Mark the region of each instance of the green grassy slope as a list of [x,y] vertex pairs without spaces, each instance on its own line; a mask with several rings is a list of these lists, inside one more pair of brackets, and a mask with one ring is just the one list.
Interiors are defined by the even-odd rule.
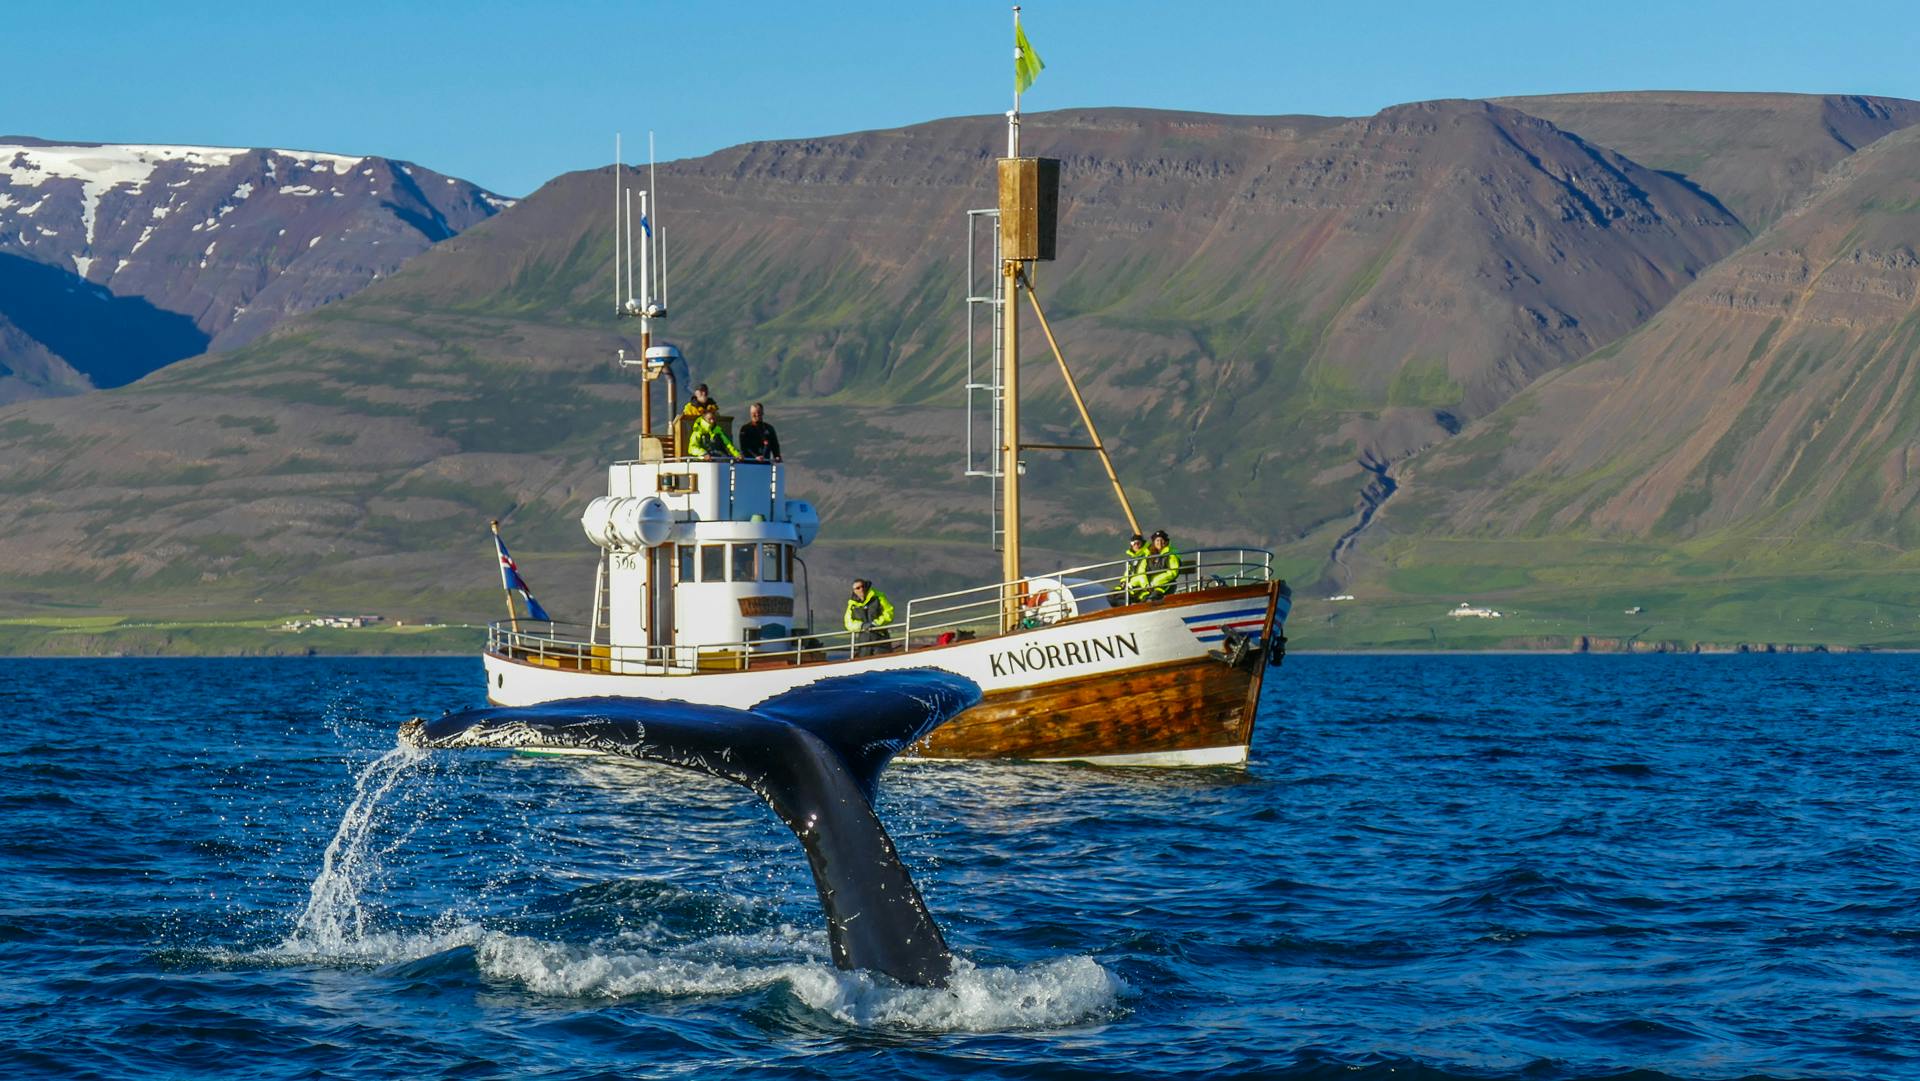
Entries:
[[[1039,267],[1041,293],[1147,525],[1168,525],[1185,544],[1252,542],[1278,548],[1304,602],[1350,581],[1362,600],[1329,612],[1323,643],[1416,645],[1448,628],[1477,644],[1571,633],[1629,633],[1606,609],[1633,607],[1607,589],[1708,582],[1678,568],[1693,532],[1616,536],[1542,518],[1532,530],[1477,528],[1476,487],[1444,483],[1449,472],[1552,487],[1523,469],[1539,375],[1613,348],[1749,234],[1708,195],[1523,113],[1466,101],[1399,107],[1368,119],[1242,118],[1103,110],[1029,118],[1029,149],[1065,159],[1061,261]],[[563,176],[506,213],[423,254],[398,275],[235,353],[193,359],[112,393],[0,409],[0,596],[19,613],[70,605],[210,623],[287,607],[369,610],[413,620],[483,621],[500,606],[485,521],[500,516],[523,568],[556,614],[583,615],[592,562],[576,521],[608,461],[630,454],[638,394],[611,359],[637,329],[611,318],[610,170]],[[963,213],[990,200],[995,121],[981,117],[825,139],[755,144],[662,168],[672,316],[665,329],[731,409],[765,398],[789,448],[792,492],[819,504],[828,526],[809,558],[821,609],[854,572],[877,576],[896,596],[990,579],[985,489],[960,477]],[[1123,523],[1091,458],[1031,452],[1028,471],[1030,563],[1040,569],[1115,554]],[[1029,318],[1028,439],[1078,442],[1071,406]],[[1470,631],[1421,612],[1486,598],[1538,601],[1553,623]],[[1382,464],[1408,477],[1343,568],[1326,557]],[[1711,639],[1736,625],[1693,605],[1669,629]],[[1630,462],[1679,438],[1657,429],[1609,461]],[[1752,570],[1732,559],[1711,572],[1730,587]],[[1501,513],[1537,518],[1546,501]]]

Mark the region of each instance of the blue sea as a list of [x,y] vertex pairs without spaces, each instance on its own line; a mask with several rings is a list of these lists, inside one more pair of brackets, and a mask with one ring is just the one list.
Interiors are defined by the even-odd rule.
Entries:
[[1191,771],[896,763],[884,777],[878,808],[963,964],[948,990],[909,989],[831,967],[814,886],[794,837],[744,789],[663,768],[473,752],[395,751],[397,723],[482,701],[479,663],[462,659],[0,661],[0,1077],[605,1077],[1038,1078],[1920,1078],[1920,657],[1303,656],[1292,657],[1269,683],[1248,767]]

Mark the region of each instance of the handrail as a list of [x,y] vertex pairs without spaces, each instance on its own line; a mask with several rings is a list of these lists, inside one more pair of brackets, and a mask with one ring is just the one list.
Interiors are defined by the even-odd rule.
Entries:
[[[1124,590],[1129,559],[1096,563],[1006,582],[912,599],[906,605],[905,621],[881,629],[901,631],[897,642],[857,643],[854,630],[804,631],[784,637],[683,645],[602,645],[558,629],[578,625],[548,620],[546,632],[517,629],[503,620],[488,625],[487,651],[551,667],[632,674],[685,675],[718,670],[746,670],[756,664],[799,664],[830,659],[831,655],[868,648],[876,652],[912,652],[935,647],[946,632],[990,638],[1002,635],[1001,599],[1009,587],[1030,586],[1036,579],[1071,580],[1070,586],[1090,585],[1103,590],[1109,599]],[[1200,548],[1181,553],[1186,561],[1170,593],[1188,593],[1272,581],[1272,553],[1249,548]],[[1032,616],[1019,625],[1022,630],[1062,619],[1066,607],[1050,608],[1036,602]],[[953,602],[932,609],[925,606],[935,601]]]

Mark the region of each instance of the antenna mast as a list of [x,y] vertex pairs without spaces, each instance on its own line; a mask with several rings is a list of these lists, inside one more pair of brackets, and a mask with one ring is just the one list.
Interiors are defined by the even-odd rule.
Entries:
[[[623,184],[624,162],[616,162],[616,240],[615,249],[617,314],[622,317],[639,317],[641,327],[639,356],[628,359],[623,350],[619,363],[624,367],[640,367],[642,376],[641,438],[643,458],[653,428],[651,382],[670,367],[662,357],[659,364],[650,363],[652,320],[666,318],[666,308],[653,294],[654,262],[660,251],[649,212],[650,206],[657,212],[657,201],[649,201],[657,172],[653,158],[653,132],[649,132],[649,189],[632,190]],[[634,199],[638,194],[640,237],[637,292],[635,286]],[[620,249],[623,230],[626,253],[624,282],[620,270]],[[616,158],[620,156],[620,138],[616,134]],[[673,396],[670,377],[669,408]],[[672,347],[663,347],[663,352],[670,352]]]

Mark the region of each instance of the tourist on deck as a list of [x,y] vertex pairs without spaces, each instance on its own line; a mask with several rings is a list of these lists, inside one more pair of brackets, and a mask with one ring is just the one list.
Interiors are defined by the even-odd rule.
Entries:
[[1163,530],[1156,530],[1151,536],[1151,543],[1143,557],[1135,565],[1139,569],[1128,578],[1129,593],[1134,600],[1157,602],[1173,589],[1182,565],[1179,553],[1171,546],[1168,534]]
[[742,458],[764,461],[781,462],[781,452],[777,433],[773,426],[764,421],[764,405],[756,402],[750,408],[750,422],[740,429],[738,440]]
[[708,405],[718,403],[710,396],[708,386],[704,383],[698,385],[694,390],[692,396],[683,408],[682,415],[694,418],[698,418],[705,413]]
[[1148,552],[1143,534],[1133,533],[1130,538],[1125,549],[1117,584],[1112,591],[1110,603],[1116,606],[1127,603],[1131,599],[1134,586],[1134,579],[1143,573],[1142,563]]
[[703,414],[695,421],[688,442],[688,452],[691,457],[720,458],[739,458],[739,453],[718,421],[718,404],[709,400]]
[[847,604],[844,623],[851,636],[853,647],[850,655],[855,658],[886,652],[890,634],[884,628],[892,623],[895,610],[885,594],[873,588],[872,583],[864,579],[856,579],[853,583],[850,597]]

